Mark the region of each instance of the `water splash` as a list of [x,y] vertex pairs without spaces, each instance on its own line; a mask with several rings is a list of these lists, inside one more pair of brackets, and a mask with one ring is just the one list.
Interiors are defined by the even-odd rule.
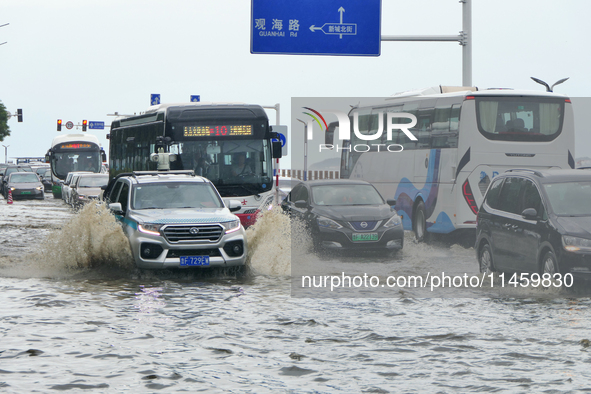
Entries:
[[283,213],[280,207],[276,206],[271,210],[267,211],[260,215],[256,223],[246,230],[248,246],[247,266],[251,274],[257,275],[280,276],[289,276],[291,271],[291,224],[288,216]]
[[6,268],[2,270],[3,275],[22,277],[54,277],[75,272],[81,269],[96,268],[100,266],[108,266],[129,269],[134,267],[128,240],[117,222],[105,205],[98,202],[90,202],[59,229],[52,230],[41,244],[38,250],[22,258],[20,264],[11,264]]

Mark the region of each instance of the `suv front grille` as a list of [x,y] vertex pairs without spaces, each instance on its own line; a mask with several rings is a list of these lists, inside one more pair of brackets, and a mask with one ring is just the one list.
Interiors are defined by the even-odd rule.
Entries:
[[163,230],[163,234],[170,243],[201,241],[217,242],[220,239],[223,233],[223,228],[218,225],[193,225],[195,226],[187,225],[168,225]]

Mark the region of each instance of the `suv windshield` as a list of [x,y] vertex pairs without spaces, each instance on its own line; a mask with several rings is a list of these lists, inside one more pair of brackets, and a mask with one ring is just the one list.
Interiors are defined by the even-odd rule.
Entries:
[[578,182],[552,183],[543,185],[554,213],[559,216],[591,216],[591,210],[589,207],[589,201],[591,201],[591,182],[587,181],[582,181]]
[[169,183],[165,183],[143,184],[135,186],[132,201],[132,205],[133,209],[159,209],[182,208],[223,208],[223,203],[211,185],[207,183],[198,183],[194,182],[188,183],[173,182]]

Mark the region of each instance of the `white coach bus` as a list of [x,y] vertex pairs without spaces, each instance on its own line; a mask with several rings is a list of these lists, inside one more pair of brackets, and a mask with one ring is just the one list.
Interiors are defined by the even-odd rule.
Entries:
[[373,183],[386,199],[397,199],[396,209],[403,218],[404,229],[414,231],[418,240],[422,240],[430,233],[450,233],[456,230],[475,228],[477,212],[487,188],[494,176],[512,168],[574,168],[574,126],[572,104],[568,97],[555,93],[501,89],[479,90],[475,88],[437,87],[392,96],[376,104],[354,107],[348,115],[353,125],[352,113],[357,112],[359,132],[368,135],[377,134],[380,113],[385,125],[388,112],[403,112],[415,115],[418,123],[408,130],[418,139],[414,142],[400,130],[394,130],[391,141],[385,140],[386,133],[382,134],[382,144],[400,144],[404,149],[399,152],[391,152],[385,149],[355,149],[356,145],[367,143],[351,131],[351,140],[343,142],[341,153],[341,178],[362,179]]

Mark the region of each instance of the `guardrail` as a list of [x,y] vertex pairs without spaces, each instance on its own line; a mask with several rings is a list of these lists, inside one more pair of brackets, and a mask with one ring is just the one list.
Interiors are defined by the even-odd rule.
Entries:
[[[307,171],[307,180],[333,179],[339,179],[339,171],[331,171],[315,170],[313,171]],[[303,181],[304,177],[305,171],[301,170],[291,169],[280,169],[280,176],[285,177],[289,177],[298,179]]]

